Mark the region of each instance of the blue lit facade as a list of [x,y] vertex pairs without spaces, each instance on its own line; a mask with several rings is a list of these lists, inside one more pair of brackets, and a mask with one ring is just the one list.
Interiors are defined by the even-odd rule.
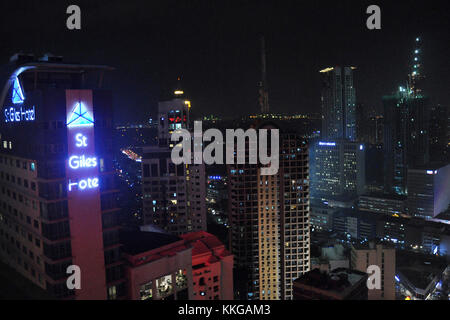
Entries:
[[310,174],[311,200],[327,200],[334,199],[345,196],[356,196],[364,193],[365,183],[365,148],[363,144],[342,140],[334,141],[317,141],[310,144]]

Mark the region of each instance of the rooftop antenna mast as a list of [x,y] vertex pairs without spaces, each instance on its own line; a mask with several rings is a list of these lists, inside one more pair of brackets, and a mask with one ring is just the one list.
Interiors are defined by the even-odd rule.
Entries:
[[265,40],[263,35],[260,36],[261,50],[261,80],[259,83],[259,103],[261,111],[261,114],[268,114],[269,112],[268,93],[267,85],[266,70],[266,59],[265,44]]

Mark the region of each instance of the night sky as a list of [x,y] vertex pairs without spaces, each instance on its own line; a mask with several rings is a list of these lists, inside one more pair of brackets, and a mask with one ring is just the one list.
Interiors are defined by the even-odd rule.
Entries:
[[[434,103],[450,106],[450,13],[448,1],[429,0],[425,1],[264,1],[180,1],[29,1],[13,0],[0,3],[0,64],[7,63],[10,56],[17,52],[42,54],[46,52],[64,56],[65,61],[92,64],[106,64],[118,68],[108,76],[106,84],[114,90],[116,122],[142,121],[155,113],[159,96],[174,87],[177,76],[181,76],[185,90],[192,101],[194,115],[216,114],[226,116],[242,115],[257,112],[257,83],[260,79],[259,34],[264,34],[266,39],[270,111],[277,113],[303,113],[320,111],[320,79],[318,71],[325,67],[337,65],[356,65],[355,82],[357,101],[381,110],[381,95],[389,94],[405,82],[416,36],[423,38],[423,59],[428,91]],[[82,30],[74,31],[66,29],[66,7],[71,4],[80,5],[82,14]],[[366,7],[372,3],[381,6],[382,30],[366,29]]]

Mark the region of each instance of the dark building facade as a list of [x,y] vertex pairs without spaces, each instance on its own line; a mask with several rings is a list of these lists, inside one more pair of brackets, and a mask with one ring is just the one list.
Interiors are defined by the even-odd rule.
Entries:
[[321,95],[322,113],[322,131],[321,133],[322,139],[347,139],[355,142],[357,129],[356,124],[356,101],[355,90],[353,80],[353,71],[356,67],[341,67],[337,66],[335,67],[327,68],[320,71],[322,78],[322,91]]
[[384,113],[384,148],[385,156],[384,160],[385,172],[385,191],[400,194],[406,194],[406,189],[407,171],[408,167],[426,164],[429,160],[429,137],[428,130],[429,124],[428,98],[423,96],[412,96],[407,90],[401,87],[395,95],[383,97]]
[[450,145],[448,144],[450,139],[450,123],[449,119],[450,115],[446,106],[437,105],[430,108],[430,126],[429,130],[430,146],[430,160],[435,161],[450,162]]

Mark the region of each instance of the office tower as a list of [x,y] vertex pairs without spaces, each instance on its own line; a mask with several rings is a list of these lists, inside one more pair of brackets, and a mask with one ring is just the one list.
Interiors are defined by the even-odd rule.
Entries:
[[442,212],[446,211],[449,207],[450,203],[450,164],[430,164],[425,166],[412,168],[408,169],[408,180],[407,184],[408,194],[407,202],[408,206],[408,213],[411,215],[426,218],[433,218]]
[[233,300],[233,256],[218,239],[217,237],[204,231],[187,233],[181,236],[192,248],[192,271],[194,298],[196,300]]
[[368,300],[368,290],[366,283],[368,276],[365,272],[362,272],[345,268],[337,268],[329,273],[320,271],[319,269],[315,269],[306,273],[294,281],[294,300]]
[[174,144],[170,141],[170,137],[173,131],[179,129],[189,129],[189,117],[191,102],[183,97],[185,96],[183,89],[178,88],[174,90],[173,98],[168,100],[159,102],[158,105],[158,118],[159,122],[158,127],[158,145],[162,147],[168,147]]
[[409,93],[407,89],[401,87],[395,95],[383,97],[384,111],[384,149],[385,155],[384,159],[385,173],[385,191],[396,193],[401,195],[406,194],[406,187],[407,169],[412,166],[426,164],[429,160],[428,127],[428,110],[427,112],[428,100],[426,97],[414,97]]
[[[2,145],[0,156],[1,211],[0,216],[0,258],[18,272],[55,297],[71,299],[112,299],[124,296],[124,288],[118,236],[118,208],[116,203],[117,191],[114,184],[112,125],[112,98],[110,92],[102,88],[102,80],[105,72],[113,68],[98,65],[64,64],[59,57],[46,56],[38,60],[31,56],[16,55],[15,64],[6,83],[1,100],[3,119],[0,126]],[[71,264],[81,268],[81,289],[69,290],[66,284],[67,269]]]
[[430,108],[430,126],[429,130],[430,148],[430,161],[438,161],[449,162],[450,158],[449,154],[450,146],[447,144],[450,140],[450,133],[449,129],[450,123],[449,119],[450,115],[448,111],[447,107],[441,105],[437,105]]
[[374,241],[370,241],[363,244],[358,244],[352,245],[351,260],[352,269],[358,270],[362,272],[367,272],[369,266],[378,266],[380,270],[380,275],[381,288],[376,290],[376,288],[368,290],[368,300],[395,300],[395,279],[396,259],[395,248],[385,243],[375,243]]
[[420,38],[416,38],[416,45],[411,66],[412,71],[409,74],[409,80],[407,88],[400,86],[398,91],[392,95],[383,97],[384,115],[384,145],[385,157],[384,161],[385,169],[385,192],[391,192],[399,194],[406,194],[406,187],[407,169],[412,166],[423,165],[429,162],[429,100],[423,89],[424,76],[421,59]]
[[[309,200],[308,157],[307,146],[303,139],[294,134],[280,133],[280,166],[277,174],[271,175],[261,175],[261,166],[256,164],[242,164],[228,165],[229,211],[230,237],[230,247],[235,258],[235,276],[236,282],[235,289],[237,297],[241,299],[292,299],[292,281],[309,269]],[[274,128],[274,126],[262,126],[258,128]]]
[[351,141],[356,141],[356,101],[355,90],[353,82],[353,71],[356,67],[332,67],[321,70],[322,80],[321,107],[322,105],[322,139],[347,139]]
[[364,193],[365,183],[365,149],[363,144],[359,143],[341,140],[333,141],[318,141],[311,143],[310,150],[310,172],[311,200],[318,201],[324,201],[341,197],[355,197],[360,194]]
[[170,100],[159,102],[158,112],[160,124],[158,128],[158,146],[143,147],[142,167],[143,191],[143,224],[154,224],[177,235],[193,231],[206,230],[206,187],[205,164],[185,164],[175,165],[171,159],[171,151],[175,143],[170,141],[170,137],[173,131],[179,129],[189,129],[189,116],[190,102],[182,97],[184,92],[179,88],[174,91],[174,98]]

